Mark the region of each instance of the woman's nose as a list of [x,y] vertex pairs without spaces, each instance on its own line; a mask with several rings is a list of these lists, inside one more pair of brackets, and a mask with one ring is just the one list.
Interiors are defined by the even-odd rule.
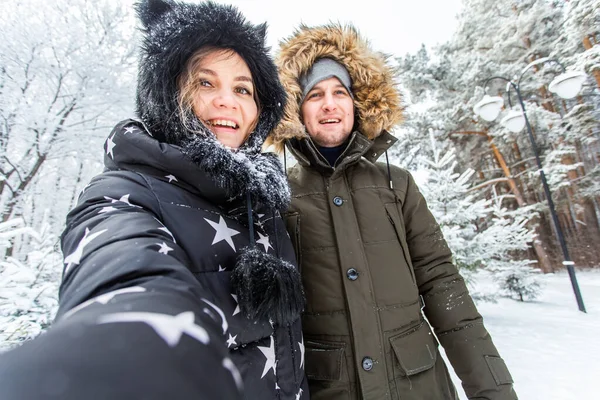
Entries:
[[233,95],[233,93],[228,90],[222,89],[215,93],[213,100],[214,105],[219,108],[223,107],[232,108],[236,108],[237,104]]

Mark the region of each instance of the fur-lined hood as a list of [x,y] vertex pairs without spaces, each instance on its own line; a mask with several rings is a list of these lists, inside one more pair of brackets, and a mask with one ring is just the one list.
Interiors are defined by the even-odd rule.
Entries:
[[[238,197],[250,193],[253,203],[258,203],[281,210],[286,208],[290,199],[289,187],[281,164],[274,154],[261,153],[262,144],[282,117],[286,96],[278,77],[277,68],[269,53],[270,49],[266,45],[266,24],[252,25],[235,7],[208,1],[196,4],[178,2],[171,0],[141,0],[136,6],[143,33],[138,75],[137,98],[137,113],[149,134],[160,142],[175,145],[213,179],[216,184],[225,189],[230,197]],[[224,147],[201,121],[190,111],[184,116],[179,112],[177,79],[184,69],[189,58],[198,50],[205,46],[233,50],[245,61],[252,75],[261,110],[256,127],[244,144],[235,152]]]
[[371,49],[368,42],[350,25],[330,24],[312,28],[302,24],[292,36],[282,41],[276,60],[281,80],[288,97],[282,121],[275,130],[271,142],[280,147],[286,139],[308,137],[300,117],[300,103],[302,92],[298,79],[308,71],[316,60],[323,58],[331,58],[343,64],[347,69],[352,80],[356,118],[358,130],[371,140],[379,136],[383,130],[389,131],[403,120],[402,100],[395,81],[396,75],[394,68],[389,64],[388,56]]
[[252,75],[261,109],[257,126],[240,150],[254,153],[258,152],[267,136],[280,120],[286,97],[277,75],[277,69],[269,53],[270,49],[266,44],[266,24],[252,25],[235,7],[208,1],[196,4],[178,2],[171,0],[142,0],[135,5],[142,25],[143,39],[140,55],[137,92],[137,112],[151,134],[160,141],[183,146],[189,137],[190,126],[196,131],[204,131],[209,138],[213,135],[193,116],[189,116],[187,124],[183,123],[178,111],[178,95],[177,78],[182,72],[189,58],[199,49],[205,46],[234,50],[245,61]]

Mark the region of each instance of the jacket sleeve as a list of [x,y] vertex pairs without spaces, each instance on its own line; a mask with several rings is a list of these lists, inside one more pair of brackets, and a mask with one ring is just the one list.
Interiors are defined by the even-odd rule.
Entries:
[[429,209],[412,176],[404,170],[405,179],[399,186],[405,192],[402,204],[402,213],[405,221],[406,237],[417,284],[425,304],[424,312],[435,332],[464,388],[469,399],[488,400],[513,400],[517,398],[513,388],[511,376],[484,326],[482,317],[478,312],[462,277],[452,262],[452,255],[439,226]]
[[141,175],[125,172],[110,172],[95,177],[80,197],[78,206],[67,216],[67,226],[62,237],[65,268],[61,285],[58,318],[48,332],[25,344],[0,356],[0,385],[3,399],[46,398],[76,399],[91,398],[129,399],[134,398],[154,399],[175,398],[216,399],[241,399],[241,381],[239,373],[229,358],[224,336],[227,328],[225,317],[187,267],[187,255],[177,244],[176,239],[162,223],[159,205],[146,179]]

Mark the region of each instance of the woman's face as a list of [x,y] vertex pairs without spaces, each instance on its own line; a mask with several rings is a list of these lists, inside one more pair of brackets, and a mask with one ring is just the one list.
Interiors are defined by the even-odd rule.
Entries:
[[220,50],[216,50],[209,53],[201,60],[193,74],[197,82],[197,90],[192,96],[192,109],[194,113],[208,128],[224,146],[235,149],[239,148],[245,141],[254,128],[258,115],[258,106],[254,99],[255,89],[250,71],[244,60],[235,52]]

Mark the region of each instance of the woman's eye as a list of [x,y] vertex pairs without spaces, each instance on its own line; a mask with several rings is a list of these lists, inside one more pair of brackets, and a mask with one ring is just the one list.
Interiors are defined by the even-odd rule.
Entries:
[[202,86],[206,87],[210,87],[212,86],[210,82],[207,80],[203,79],[199,81],[199,85]]
[[236,89],[237,93],[245,95],[252,95],[251,91],[248,89],[244,87],[239,87]]

